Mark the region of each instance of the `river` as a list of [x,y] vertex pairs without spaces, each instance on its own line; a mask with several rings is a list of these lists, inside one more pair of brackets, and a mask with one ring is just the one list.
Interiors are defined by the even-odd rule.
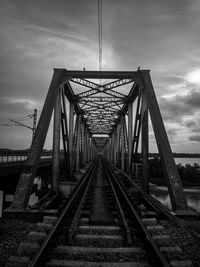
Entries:
[[200,165],[200,158],[175,158],[175,160],[176,164],[180,164],[179,163],[185,166],[187,164],[194,165],[192,164],[196,163]]
[[[167,187],[161,186],[157,186],[154,184],[150,184],[150,192],[152,196],[158,199],[158,200],[169,208],[171,209],[171,205],[170,198],[169,196]],[[189,188],[184,188],[185,195],[189,206],[193,208],[195,210],[199,212],[200,212],[200,187],[193,187],[191,188],[187,187]],[[200,158],[175,158],[176,165],[177,164],[181,163],[183,165],[189,164],[192,165],[195,163],[199,164],[200,166]]]
[[[158,199],[158,200],[169,208],[171,208],[171,205],[167,187],[161,186],[157,186],[153,184],[150,184],[150,191],[151,195]],[[191,188],[184,188],[184,190],[188,204],[191,207],[195,210],[196,210],[200,212],[200,187],[193,187]],[[181,163],[183,165],[189,164],[194,165],[192,164],[196,163],[200,165],[200,158],[175,158],[176,165],[177,164]],[[37,196],[36,198],[34,194],[31,197],[29,205],[35,203],[37,200]]]

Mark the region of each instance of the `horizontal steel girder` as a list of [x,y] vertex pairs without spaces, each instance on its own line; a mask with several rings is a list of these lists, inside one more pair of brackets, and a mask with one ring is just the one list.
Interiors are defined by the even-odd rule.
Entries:
[[100,93],[110,94],[120,98],[126,98],[126,95],[117,92],[111,89],[133,82],[133,79],[127,79],[117,80],[113,82],[105,84],[106,85],[100,85],[84,79],[71,79],[71,81],[84,86],[87,87],[91,88],[91,90],[89,90],[83,93],[78,94],[78,98],[81,99],[81,98]]
[[[75,110],[78,114],[82,114],[82,118],[91,135],[95,132],[102,132],[102,127],[106,127],[104,129],[107,133],[111,133],[116,124],[119,119],[121,114],[126,114],[127,112],[126,106],[129,101],[131,91],[131,95],[137,95],[137,91],[135,88],[137,84],[142,84],[142,80],[141,73],[138,71],[133,72],[109,71],[71,71],[65,70],[62,79],[64,87],[66,88],[65,93],[69,101],[75,102]],[[82,93],[74,94],[72,85],[77,84],[84,87],[89,89]],[[121,87],[125,85],[131,84],[132,83],[129,94],[127,95],[123,93],[123,87],[121,91],[117,90],[117,91],[113,88]],[[102,84],[98,82],[94,82],[96,78],[97,79],[103,79],[107,80],[111,79],[113,80]]]
[[139,78],[140,79],[138,71],[98,71],[88,71],[70,70],[65,70],[65,72],[63,76],[63,80],[67,79],[66,80],[74,78],[89,79],[132,79],[136,82]]

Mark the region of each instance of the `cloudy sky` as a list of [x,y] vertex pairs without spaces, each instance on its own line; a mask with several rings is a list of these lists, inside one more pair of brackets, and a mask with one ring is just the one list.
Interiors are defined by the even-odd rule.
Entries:
[[[150,69],[155,90],[173,150],[177,152],[200,152],[200,30],[200,0],[123,0],[103,0],[103,70],[136,70],[138,66]],[[97,12],[97,0],[14,0],[0,0],[0,98],[0,147],[18,149],[30,147],[31,131],[25,128],[12,125],[8,122],[7,118],[18,118],[32,114],[35,107],[40,113],[52,75],[53,68],[81,69],[98,70],[98,35]],[[28,120],[24,122],[31,126],[32,121]]]

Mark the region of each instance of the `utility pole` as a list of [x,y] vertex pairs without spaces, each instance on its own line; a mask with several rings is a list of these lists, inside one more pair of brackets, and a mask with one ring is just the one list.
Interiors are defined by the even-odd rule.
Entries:
[[32,141],[35,135],[36,130],[37,116],[37,109],[34,109],[33,120],[33,125],[32,132],[33,130]]
[[36,129],[37,117],[37,109],[34,109],[34,114],[30,116],[32,117],[30,118],[33,118],[33,127],[31,127],[20,122],[14,119],[8,119],[13,122],[14,122],[19,125],[27,128],[32,130],[32,140],[33,140],[35,133]]

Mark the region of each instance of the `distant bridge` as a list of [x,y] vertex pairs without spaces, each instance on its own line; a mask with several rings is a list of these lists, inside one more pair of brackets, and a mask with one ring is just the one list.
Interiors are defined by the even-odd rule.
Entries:
[[[19,163],[24,162],[26,161],[27,157],[29,151],[25,150],[11,150],[7,151],[0,151],[0,165],[11,164]],[[52,151],[48,151],[46,152],[42,152],[41,157],[40,155],[40,160],[50,160],[52,157]]]
[[[27,150],[11,150],[7,151],[0,151],[0,165],[11,164],[19,163],[24,162],[26,161],[28,154],[29,151]],[[196,153],[173,153],[173,157],[176,158],[200,158],[200,154]],[[52,151],[43,151],[43,152],[40,157],[40,160],[49,160],[49,162],[52,158]],[[156,157],[160,157],[159,153],[150,153],[148,154],[149,158]],[[63,152],[62,150],[60,154],[64,156]],[[96,146],[100,146],[99,142]]]

